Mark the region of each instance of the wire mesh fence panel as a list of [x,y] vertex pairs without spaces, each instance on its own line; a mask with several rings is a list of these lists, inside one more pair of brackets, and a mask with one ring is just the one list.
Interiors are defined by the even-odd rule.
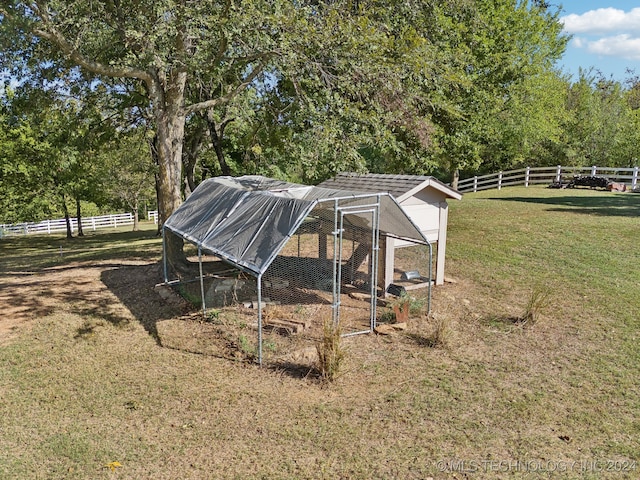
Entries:
[[333,291],[333,241],[329,239],[332,225],[317,218],[309,217],[303,223],[296,233],[287,243],[264,274],[262,288],[266,314],[263,323],[269,328],[278,327],[313,336],[317,326],[322,325],[323,321],[332,317]]
[[400,285],[407,284],[414,284],[427,282],[429,273],[429,253],[427,245],[415,244],[410,244],[395,249],[395,256],[393,282]]
[[339,316],[343,333],[362,332],[373,329],[372,318],[372,309],[375,304],[375,298],[372,304],[371,295],[375,297],[382,293],[377,288],[377,260],[374,254],[374,247],[378,240],[378,233],[372,228],[375,212],[371,211],[363,215],[349,214],[344,216],[341,233],[340,270],[340,280],[341,292]]
[[376,309],[377,297],[384,297],[389,267],[380,267],[391,261],[393,283],[412,285],[419,283],[429,275],[427,246],[414,245],[388,250],[386,237],[377,230],[378,204],[363,201],[359,204],[342,207],[336,202],[324,203],[310,212],[274,257],[263,259],[268,266],[262,274],[254,273],[185,241],[170,231],[165,231],[165,265],[166,279],[181,296],[203,311],[204,321],[213,324],[218,336],[243,355],[267,360],[274,356],[281,356],[304,345],[308,348],[322,338],[324,324],[328,321],[338,322],[343,334],[365,333],[373,329],[377,319],[389,314],[386,308]]
[[323,323],[333,318],[334,309],[340,309],[340,320],[343,331],[360,330],[369,326],[370,306],[366,298],[350,296],[355,290],[370,291],[371,272],[372,230],[346,222],[340,234],[336,233],[333,222],[310,216],[303,223],[295,236],[291,238],[263,276],[263,296],[267,309],[277,306],[281,318],[273,319],[267,318],[265,324],[277,319],[276,324],[298,323],[303,325],[304,330],[312,336],[321,332]]

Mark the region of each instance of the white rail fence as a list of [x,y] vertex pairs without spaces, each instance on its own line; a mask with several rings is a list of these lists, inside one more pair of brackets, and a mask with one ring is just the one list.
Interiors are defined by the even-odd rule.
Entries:
[[464,193],[490,189],[500,189],[506,186],[524,185],[525,187],[536,184],[548,184],[572,179],[574,175],[604,176],[613,182],[625,184],[633,189],[638,186],[640,175],[638,166],[631,168],[597,167],[565,167],[559,165],[555,167],[529,167],[468,178],[458,182],[458,191]]
[[[15,224],[0,224],[0,239],[4,236],[11,236],[35,234],[49,234],[53,233],[66,232],[66,223],[65,219],[57,219],[55,220],[46,220],[39,222],[31,222]],[[108,228],[115,228],[123,226],[133,225],[134,219],[132,212],[131,213],[117,214],[82,218],[82,226],[83,230],[94,230]],[[76,232],[78,227],[76,218],[70,218],[72,232]]]

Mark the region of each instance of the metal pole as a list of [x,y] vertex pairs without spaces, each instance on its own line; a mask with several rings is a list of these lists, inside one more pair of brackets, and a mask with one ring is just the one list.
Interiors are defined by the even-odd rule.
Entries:
[[206,304],[204,286],[203,276],[202,261],[201,247],[202,246],[198,245],[198,252],[199,270],[200,278],[201,296],[202,302],[203,318],[206,318]]
[[332,284],[333,302],[332,308],[333,310],[332,315],[332,319],[336,327],[338,323],[338,310],[339,300],[337,297],[336,286],[337,270],[336,257],[338,245],[338,198],[334,202],[334,225],[333,234],[334,240],[333,263],[333,280]]
[[261,367],[262,365],[262,305],[261,288],[261,284],[262,274],[259,274],[257,278],[257,295],[258,317],[258,362]]
[[341,301],[340,297],[341,293],[342,271],[342,260],[343,242],[344,220],[344,212],[340,209],[340,220],[338,233],[339,237],[338,243],[337,268],[337,281],[334,282],[337,298],[336,321],[336,326],[340,320],[340,309]]
[[428,291],[427,314],[428,316],[430,312],[431,303],[432,283],[432,256],[433,258],[432,246],[430,242],[426,243],[428,244],[429,258]]
[[164,278],[166,284],[168,281],[168,274],[167,259],[166,238],[165,232],[165,228],[163,226],[162,230],[162,234],[163,256],[163,262]]
[[372,247],[372,270],[371,293],[371,315],[370,324],[371,332],[373,332],[376,326],[377,289],[378,272],[379,252],[379,232],[380,202],[380,195],[377,195],[377,205],[372,215],[373,219],[372,224],[373,224]]

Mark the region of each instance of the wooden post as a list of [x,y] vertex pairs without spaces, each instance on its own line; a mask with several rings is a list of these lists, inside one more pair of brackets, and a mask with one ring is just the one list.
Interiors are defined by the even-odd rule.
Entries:
[[527,187],[529,186],[530,168],[531,167],[526,167],[525,178],[525,187]]
[[477,192],[478,182],[478,177],[476,176],[474,176],[474,190],[472,191]]
[[637,166],[634,167],[632,182],[632,189],[636,187],[638,180],[639,167]]
[[562,172],[562,168],[559,164],[557,167],[556,174],[556,180],[555,178],[556,183],[560,183],[561,181]]
[[318,258],[321,260],[327,260],[327,235],[324,231],[324,225],[321,223],[319,227],[318,236]]
[[446,247],[447,231],[448,209],[448,203],[445,201],[440,202],[440,209],[439,224],[437,246],[436,275],[435,284],[440,285],[444,284],[445,268],[445,257]]
[[500,190],[501,190],[502,183],[503,173],[501,170],[498,175],[498,185],[497,189]]
[[597,171],[597,167],[596,166],[592,166],[591,174],[592,176],[596,176]]
[[395,247],[395,240],[391,238],[380,236],[379,243],[378,268],[378,278],[377,283],[379,288],[383,289],[385,298],[387,295],[386,291],[389,285],[393,283],[394,277]]

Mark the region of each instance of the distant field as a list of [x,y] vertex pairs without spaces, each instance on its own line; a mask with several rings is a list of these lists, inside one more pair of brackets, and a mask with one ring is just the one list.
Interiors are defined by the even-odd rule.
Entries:
[[[0,432],[0,479],[60,479],[346,478],[361,479],[539,478],[640,479],[640,195],[591,191],[517,187],[471,194],[450,205],[446,276],[456,281],[433,289],[433,316],[414,315],[406,331],[387,336],[365,335],[345,340],[348,351],[344,373],[332,384],[321,383],[311,370],[272,362],[264,369],[228,354],[230,348],[242,349],[239,339],[222,352],[217,332],[229,318],[200,322],[182,302],[162,300],[152,288],[160,279],[161,243],[152,225],[142,232],[97,233],[70,242],[59,236],[0,239]],[[534,292],[547,293],[549,303],[532,322],[519,322]],[[432,347],[436,324],[448,326],[448,347]],[[274,343],[270,358],[288,354]]]

